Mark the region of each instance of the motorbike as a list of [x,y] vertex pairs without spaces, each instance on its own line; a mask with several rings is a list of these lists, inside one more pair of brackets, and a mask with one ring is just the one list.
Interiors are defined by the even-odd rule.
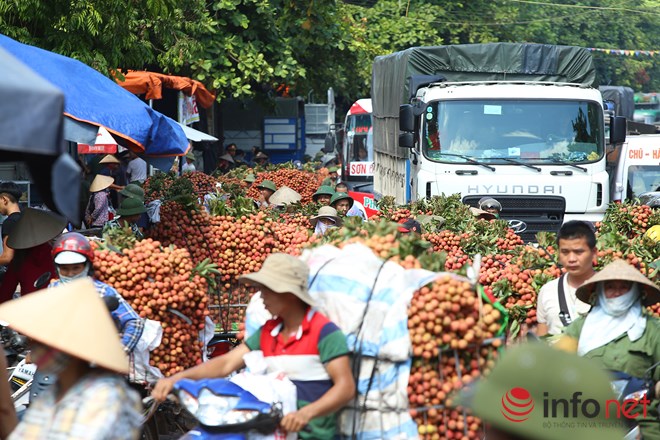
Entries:
[[[660,362],[650,367],[645,373],[644,378],[638,378],[620,371],[609,371],[613,377],[611,383],[611,387],[620,403],[633,400],[640,401],[645,398],[649,400],[655,399],[655,385],[653,378],[655,369],[660,363]],[[637,440],[641,435],[636,419],[626,418],[626,434],[622,440]]]
[[[11,390],[13,403],[19,417],[26,409],[29,404],[30,394],[36,371],[36,365],[27,362],[26,357],[28,345],[28,338],[16,332],[10,328],[7,323],[0,322],[0,342],[3,346],[8,365],[10,390]],[[47,286],[51,278],[51,272],[45,272],[35,280],[34,285],[35,289],[42,289]]]
[[282,417],[282,409],[279,403],[274,404],[263,402],[241,387],[226,379],[206,379],[198,381],[184,379],[176,383],[173,391],[179,402],[196,420],[199,424],[180,439],[185,440],[197,439],[220,440],[238,440],[249,439],[251,433],[265,435],[274,433],[278,427]]
[[207,345],[207,354],[209,358],[214,358],[222,355],[228,352],[232,349],[239,345],[241,341],[237,339],[235,332],[221,332],[219,333],[215,333],[213,337]]

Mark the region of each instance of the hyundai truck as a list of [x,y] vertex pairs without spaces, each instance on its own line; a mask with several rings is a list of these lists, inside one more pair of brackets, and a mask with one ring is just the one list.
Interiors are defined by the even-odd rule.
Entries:
[[[372,97],[374,134],[374,191],[378,196],[391,195],[400,203],[441,194],[461,193],[464,203],[474,206],[483,196],[492,196],[502,203],[501,218],[508,220],[525,240],[533,240],[538,231],[558,231],[563,222],[574,219],[597,221],[602,219],[610,199],[610,187],[606,164],[605,124],[602,95],[597,88],[593,88],[596,72],[590,52],[584,48],[536,44],[494,43],[413,48],[376,58],[373,65]],[[625,140],[625,118],[613,116],[610,121],[610,142],[613,146]]]

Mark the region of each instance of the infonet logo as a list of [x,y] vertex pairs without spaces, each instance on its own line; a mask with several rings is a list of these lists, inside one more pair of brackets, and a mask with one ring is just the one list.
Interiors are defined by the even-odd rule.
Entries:
[[506,419],[512,422],[518,423],[526,421],[534,408],[534,403],[528,390],[520,387],[513,388],[503,395],[501,400],[502,406],[501,413]]

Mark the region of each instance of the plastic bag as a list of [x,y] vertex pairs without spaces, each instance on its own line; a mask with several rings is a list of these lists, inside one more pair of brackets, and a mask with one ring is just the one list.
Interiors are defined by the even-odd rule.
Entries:
[[[229,380],[252,394],[261,401],[273,404],[279,402],[282,406],[283,415],[297,411],[297,390],[294,384],[288,379],[284,373],[280,372],[265,374],[267,366],[261,351],[252,351],[243,356],[247,367],[247,371],[235,375]],[[247,439],[254,440],[297,440],[297,433],[292,433],[284,434],[284,432],[278,429],[275,433],[268,435],[263,435],[250,433]]]
[[268,320],[272,319],[272,315],[266,310],[261,297],[261,292],[256,292],[249,301],[246,311],[245,339],[247,340],[248,338],[262,327]]
[[212,339],[214,335],[215,331],[215,325],[213,321],[212,321],[210,317],[206,316],[205,319],[205,325],[204,329],[199,332],[199,340],[203,343],[202,358],[205,363],[208,359],[208,352],[207,348],[209,343]]
[[159,346],[161,342],[163,331],[160,322],[146,319],[144,325],[143,332],[134,350],[130,356],[132,367],[129,372],[129,381],[136,383],[154,382],[163,377],[162,373],[158,368],[154,367],[149,364],[150,352]]
[[160,207],[162,202],[159,200],[155,200],[147,204],[146,209],[147,207],[147,214],[149,218],[149,220],[153,223],[159,223],[160,221]]

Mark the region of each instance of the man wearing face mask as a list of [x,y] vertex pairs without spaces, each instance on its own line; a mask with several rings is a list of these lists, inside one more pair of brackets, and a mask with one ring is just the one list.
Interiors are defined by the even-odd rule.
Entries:
[[[660,321],[646,312],[644,307],[660,301],[660,289],[633,267],[621,260],[616,260],[608,265],[578,288],[576,294],[578,299],[594,306],[585,317],[580,317],[565,329],[565,335],[557,342],[558,346],[577,348],[578,355],[597,360],[606,370],[619,371],[638,378],[644,378],[646,371],[660,360]],[[656,396],[647,410],[647,416],[640,415],[637,419],[642,435],[642,439],[660,439],[660,423],[657,419],[658,397]],[[656,384],[660,379],[660,369],[656,368],[653,379]]]
[[112,317],[119,332],[124,349],[128,353],[132,353],[141,337],[144,327],[144,322],[134,310],[113,287],[92,278],[93,272],[93,261],[94,253],[88,239],[79,233],[71,232],[61,235],[53,246],[52,256],[60,279],[51,283],[50,287],[56,287],[78,279],[91,278],[94,286],[101,297],[112,296],[118,299],[119,306],[111,312]]

